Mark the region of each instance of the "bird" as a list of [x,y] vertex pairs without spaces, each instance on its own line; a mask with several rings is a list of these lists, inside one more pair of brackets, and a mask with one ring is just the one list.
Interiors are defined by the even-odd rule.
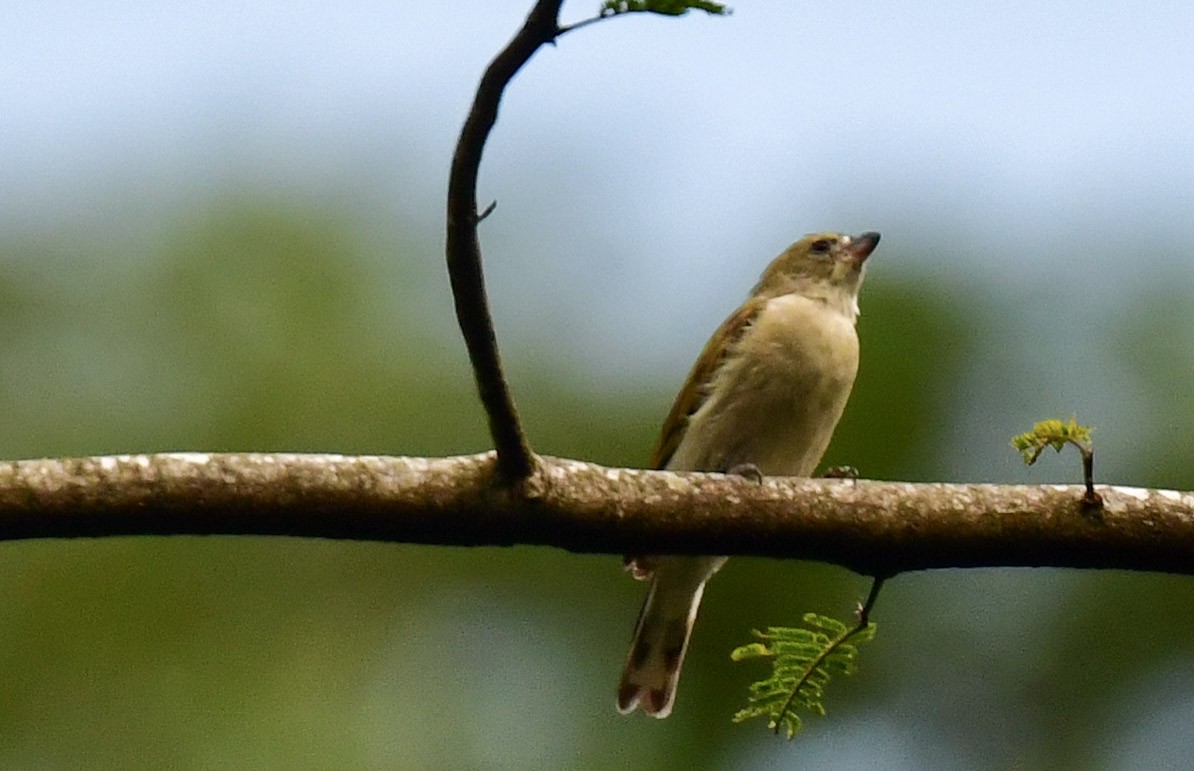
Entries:
[[[745,302],[724,321],[708,341],[679,392],[664,423],[649,466],[656,469],[733,473],[748,476],[810,476],[819,464],[846,405],[858,370],[859,348],[856,326],[859,292],[867,261],[881,238],[877,231],[858,234],[818,233],[804,236],[769,263]],[[636,578],[652,582],[637,621],[617,692],[617,709],[625,715],[640,706],[646,714],[662,719],[672,712],[679,675],[706,582],[727,562],[725,556],[627,556],[627,567]]]

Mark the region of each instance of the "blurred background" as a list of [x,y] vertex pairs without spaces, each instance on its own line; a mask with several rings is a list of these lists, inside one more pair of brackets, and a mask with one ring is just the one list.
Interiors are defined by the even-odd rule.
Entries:
[[[628,17],[587,28],[540,52],[511,88],[482,168],[480,198],[499,202],[482,229],[493,310],[515,394],[537,451],[613,464],[644,464],[673,395],[705,340],[777,252],[809,230],[882,231],[862,300],[863,371],[827,461],[882,479],[1014,482],[1079,481],[1073,453],[1024,469],[1008,438],[1049,416],[1095,425],[1098,481],[1194,488],[1194,251],[1188,233],[1194,196],[1193,5],[1177,0],[741,4],[729,19]],[[1047,570],[946,571],[900,576],[885,589],[859,676],[830,686],[827,720],[811,718],[794,744],[729,719],[763,669],[727,660],[753,627],[795,622],[806,609],[847,616],[867,582],[832,566],[736,558],[710,585],[673,716],[664,722],[614,714],[614,689],[643,590],[610,558],[540,548],[458,549],[253,538],[134,539],[5,543],[0,562],[0,768],[657,768],[1110,769],[1182,767],[1194,751],[1194,581],[1184,577]],[[483,66],[519,26],[532,1],[119,3],[19,0],[6,4],[0,54],[0,457],[20,458],[166,450],[276,450],[431,455],[478,452],[490,446],[452,314],[442,254],[443,205],[451,149]],[[569,21],[594,13],[595,2],[566,4]]]

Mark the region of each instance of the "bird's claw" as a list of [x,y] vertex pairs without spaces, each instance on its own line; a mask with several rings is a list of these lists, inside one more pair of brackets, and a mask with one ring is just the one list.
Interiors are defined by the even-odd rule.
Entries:
[[755,483],[761,484],[764,479],[764,475],[757,465],[753,463],[743,463],[735,465],[726,472],[726,474],[741,477]]

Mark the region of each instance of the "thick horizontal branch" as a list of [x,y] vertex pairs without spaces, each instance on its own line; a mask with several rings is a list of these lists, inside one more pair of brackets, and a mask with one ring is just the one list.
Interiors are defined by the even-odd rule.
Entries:
[[934,568],[996,566],[1050,566],[1194,573],[1194,493],[1099,486],[1105,506],[1093,509],[1083,504],[1083,487],[1065,485],[1009,486],[770,478],[761,484],[723,475],[608,468],[577,461],[543,458],[537,474],[515,489],[499,484],[493,454],[434,459],[335,455],[182,453],[8,462],[0,465],[0,540],[128,535],[221,534],[293,536],[467,546],[531,544],[598,553],[708,553],[796,558],[834,563],[871,576]]

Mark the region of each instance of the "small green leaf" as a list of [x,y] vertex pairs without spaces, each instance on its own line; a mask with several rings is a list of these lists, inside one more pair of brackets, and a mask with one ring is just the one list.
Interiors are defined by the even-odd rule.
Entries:
[[607,16],[627,13],[644,12],[672,16],[678,16],[686,14],[689,10],[700,10],[712,15],[728,15],[731,11],[724,4],[702,0],[607,0],[601,5],[600,16]]
[[753,631],[760,641],[739,647],[730,654],[733,660],[772,659],[772,673],[769,678],[753,683],[749,689],[748,706],[733,715],[734,722],[741,722],[758,717],[767,717],[769,727],[777,733],[782,726],[790,740],[802,729],[803,723],[798,710],[824,717],[826,712],[823,702],[825,688],[833,676],[853,674],[857,668],[857,644],[872,639],[878,630],[875,624],[851,627],[836,619],[809,612],[803,616],[804,628],[769,627],[765,633]]
[[762,643],[751,643],[735,649],[731,654],[731,659],[736,662],[756,658],[771,658],[772,654],[768,648]]
[[841,635],[847,631],[847,626],[836,619],[810,612],[805,614],[803,618],[804,623],[811,627],[823,630],[834,636]]
[[1020,452],[1026,464],[1033,465],[1047,446],[1052,448],[1059,453],[1066,444],[1073,444],[1081,448],[1088,448],[1091,442],[1091,433],[1093,429],[1076,423],[1076,418],[1072,416],[1068,422],[1052,419],[1039,422],[1029,432],[1013,437],[1012,446]]

